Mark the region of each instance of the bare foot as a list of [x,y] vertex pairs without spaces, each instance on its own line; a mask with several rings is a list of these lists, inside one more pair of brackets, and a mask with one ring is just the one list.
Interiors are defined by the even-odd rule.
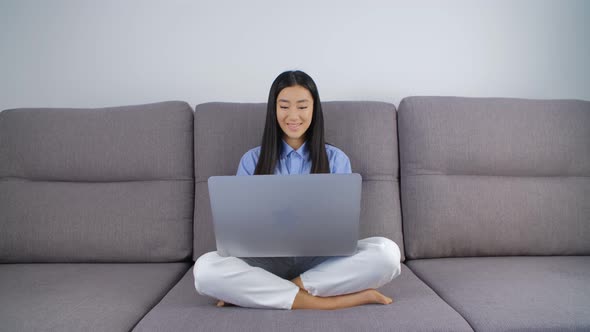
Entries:
[[393,303],[392,299],[382,294],[374,289],[368,289],[359,292],[336,296],[324,297],[314,296],[303,290],[299,290],[292,305],[292,309],[315,309],[330,310],[346,308],[368,304],[383,304],[385,305]]
[[359,293],[362,294],[366,299],[367,303],[384,304],[390,304],[394,301],[392,299],[382,294],[376,290],[374,289],[368,289]]
[[221,301],[223,300],[218,300],[217,304],[215,305],[218,307],[230,306],[234,306],[236,305],[227,302]]

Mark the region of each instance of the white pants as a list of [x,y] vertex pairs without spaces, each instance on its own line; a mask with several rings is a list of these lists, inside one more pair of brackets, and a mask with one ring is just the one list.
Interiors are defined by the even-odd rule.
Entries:
[[299,276],[306,291],[312,295],[324,297],[353,293],[371,288],[379,288],[401,274],[400,251],[396,243],[384,237],[372,237],[359,240],[357,246],[357,252],[351,256],[317,257],[238,258],[234,257],[221,257],[215,252],[206,253],[198,258],[193,269],[196,290],[199,294],[213,297],[242,307],[290,309],[300,288],[289,280]]

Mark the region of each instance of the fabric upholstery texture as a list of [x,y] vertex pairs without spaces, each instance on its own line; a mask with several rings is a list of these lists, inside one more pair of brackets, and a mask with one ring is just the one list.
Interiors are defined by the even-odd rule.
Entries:
[[161,262],[186,260],[192,257],[192,226],[194,193],[193,152],[193,111],[185,102],[162,102],[153,104],[95,109],[23,109],[7,110],[0,113],[0,239],[0,262]]
[[393,298],[394,302],[389,305],[368,305],[332,311],[312,310],[266,310],[235,307],[215,307],[215,299],[197,294],[194,288],[194,280],[191,268],[177,285],[163,298],[161,302],[140,321],[133,331],[137,332],[152,331],[253,331],[418,331],[472,331],[468,323],[411,272],[403,263],[400,276],[380,289],[384,294]]
[[215,300],[198,294],[195,289],[190,260],[216,248],[206,181],[212,175],[234,175],[242,154],[260,144],[266,112],[265,104],[211,103],[198,105],[195,114],[184,101],[94,109],[21,109],[0,111],[0,331],[367,331],[590,331],[590,102],[571,100],[533,100],[498,98],[409,97],[402,100],[398,113],[392,104],[377,102],[323,102],[326,139],[350,157],[353,172],[363,175],[360,238],[383,235],[399,244],[403,260],[401,275],[379,290],[395,300],[391,305],[368,305],[333,311],[299,310],[267,310],[214,306]]
[[[378,102],[324,102],[322,106],[324,116],[326,141],[344,151],[350,159],[353,173],[360,173],[363,178],[361,212],[361,227],[359,237],[382,236],[389,238],[399,245],[404,260],[399,195],[396,118],[395,105]],[[235,175],[241,157],[248,150],[261,144],[266,112],[266,104],[242,103],[205,103],[197,106],[195,112],[194,130],[195,134],[195,193],[194,260],[206,252],[215,250],[215,245],[207,183],[208,177],[216,175]]]
[[400,153],[402,210],[406,255],[412,259],[441,257],[515,255],[590,255],[590,126],[590,102],[571,100],[533,100],[494,98],[409,97],[402,100],[398,113]]
[[463,316],[476,331],[590,331],[590,256],[547,256],[545,257],[483,257],[449,258],[411,260],[407,262],[410,268],[440,296]]
[[135,325],[167,292],[184,274],[190,266],[186,263],[111,264],[77,264],[0,264],[0,331],[12,332],[49,331],[103,331],[107,332],[130,331]]

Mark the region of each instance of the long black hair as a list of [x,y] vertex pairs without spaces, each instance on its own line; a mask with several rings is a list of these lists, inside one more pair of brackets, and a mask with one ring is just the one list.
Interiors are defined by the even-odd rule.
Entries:
[[284,135],[277,120],[276,111],[276,103],[278,95],[284,88],[298,85],[307,89],[313,98],[313,111],[311,123],[305,134],[310,154],[312,164],[311,173],[330,173],[329,164],[325,147],[323,112],[317,86],[311,77],[302,71],[285,71],[278,76],[271,85],[267,106],[267,110],[266,121],[262,140],[260,156],[254,173],[255,175],[264,174],[274,174],[275,167],[282,148],[281,141]]

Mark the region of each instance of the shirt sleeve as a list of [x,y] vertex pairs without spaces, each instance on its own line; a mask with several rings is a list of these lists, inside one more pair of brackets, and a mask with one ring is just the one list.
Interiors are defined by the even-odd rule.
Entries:
[[339,150],[336,150],[333,155],[331,159],[331,173],[338,174],[348,174],[352,173],[351,164],[349,159],[347,155],[343,152]]
[[239,164],[238,167],[236,175],[238,176],[249,175],[253,175],[255,171],[256,166],[258,157],[255,149],[252,149],[244,154],[241,159]]

